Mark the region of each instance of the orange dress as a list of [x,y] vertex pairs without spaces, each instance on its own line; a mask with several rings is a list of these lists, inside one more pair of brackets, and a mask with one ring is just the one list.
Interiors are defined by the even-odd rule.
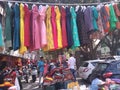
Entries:
[[[107,29],[103,31],[106,32],[104,33],[109,32],[110,28],[110,22],[108,20],[106,23]],[[108,16],[110,16],[109,10],[110,12],[109,7],[108,5],[105,5],[105,8],[107,12]]]

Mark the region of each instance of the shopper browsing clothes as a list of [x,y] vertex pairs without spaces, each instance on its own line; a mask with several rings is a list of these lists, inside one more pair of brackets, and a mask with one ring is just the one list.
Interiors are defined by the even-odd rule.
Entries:
[[70,70],[73,75],[75,82],[76,80],[76,73],[75,75],[76,71],[75,69],[76,63],[76,59],[72,56],[74,55],[70,53],[70,58],[68,60],[68,66]]
[[38,60],[38,64],[39,76],[39,86],[42,86],[42,81],[44,70],[44,64],[43,57],[41,55],[39,62]]

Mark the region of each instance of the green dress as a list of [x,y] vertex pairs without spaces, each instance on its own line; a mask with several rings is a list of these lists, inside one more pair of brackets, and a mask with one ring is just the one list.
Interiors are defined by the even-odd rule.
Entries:
[[116,22],[118,21],[116,17],[114,9],[112,5],[110,3],[109,9],[110,7],[110,30],[115,30],[116,28]]
[[73,44],[72,49],[74,49],[79,46],[80,46],[80,42],[79,38],[77,25],[76,20],[76,15],[75,11],[73,7],[70,8],[71,16],[71,26],[72,30]]
[[3,37],[3,35],[1,23],[0,24],[0,47],[4,46]]
[[12,17],[11,17],[12,15],[12,11],[11,7],[8,6],[10,5],[6,4],[5,12],[6,12],[5,26],[5,37],[6,43],[5,41],[6,45],[6,48],[12,47],[12,39],[11,32],[12,34],[11,30],[12,26],[11,21],[12,23]]
[[93,17],[92,21],[93,25],[95,31],[98,30],[97,20],[98,18],[98,12],[96,8],[97,7],[92,6],[92,15]]

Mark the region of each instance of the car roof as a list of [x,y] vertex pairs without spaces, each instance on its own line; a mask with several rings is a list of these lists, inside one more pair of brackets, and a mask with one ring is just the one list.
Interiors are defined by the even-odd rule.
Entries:
[[88,60],[83,62],[102,62],[106,60],[102,59],[104,60],[97,59],[95,60]]
[[106,60],[102,62],[98,62],[101,63],[109,63],[116,62],[120,62],[120,60],[110,59],[112,60]]

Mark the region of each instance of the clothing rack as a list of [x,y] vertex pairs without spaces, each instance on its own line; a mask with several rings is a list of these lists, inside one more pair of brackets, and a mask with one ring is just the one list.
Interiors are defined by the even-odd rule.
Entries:
[[18,3],[23,3],[30,4],[34,4],[47,5],[52,5],[65,6],[65,5],[70,6],[74,6],[81,5],[79,6],[84,6],[88,5],[86,6],[92,5],[105,4],[114,3],[112,2],[119,3],[120,1],[120,0],[108,2],[96,3],[74,3],[70,4],[66,3],[68,4],[64,3],[49,3],[37,2],[33,2],[21,1],[17,1],[13,0],[15,1],[11,0],[0,0],[1,1],[5,2]]

